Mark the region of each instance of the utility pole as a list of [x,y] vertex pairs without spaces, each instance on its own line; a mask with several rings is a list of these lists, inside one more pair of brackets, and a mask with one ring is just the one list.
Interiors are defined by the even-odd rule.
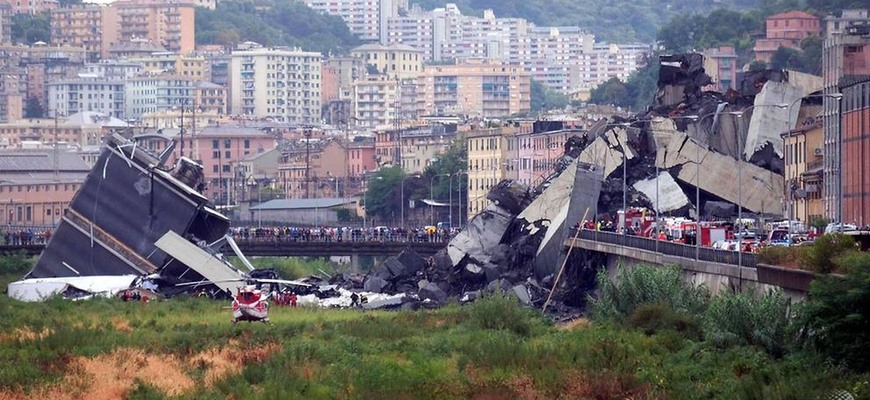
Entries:
[[54,138],[53,161],[54,177],[55,181],[59,181],[59,138],[58,115],[57,108],[55,108],[54,113]]
[[182,102],[181,107],[180,132],[180,157],[184,157],[184,149],[185,145],[184,134],[184,106],[187,104],[186,99]]

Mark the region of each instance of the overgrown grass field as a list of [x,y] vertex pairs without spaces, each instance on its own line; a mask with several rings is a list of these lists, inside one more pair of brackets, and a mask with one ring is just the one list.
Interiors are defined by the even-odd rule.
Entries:
[[[787,352],[773,355],[762,345],[736,342],[727,346],[703,340],[703,335],[672,323],[667,310],[654,319],[666,322],[651,327],[634,315],[626,323],[609,318],[555,325],[536,312],[519,306],[512,298],[494,295],[467,306],[454,305],[431,311],[376,312],[271,307],[272,324],[231,324],[228,303],[194,298],[127,303],[108,299],[73,302],[57,299],[42,303],[23,303],[1,296],[0,305],[0,398],[87,399],[129,398],[134,399],[373,399],[826,399],[832,389],[843,389],[859,395],[866,392],[866,379],[824,362],[807,352]],[[602,304],[601,309],[625,309],[625,305]],[[21,275],[4,275],[0,280],[3,285]]]

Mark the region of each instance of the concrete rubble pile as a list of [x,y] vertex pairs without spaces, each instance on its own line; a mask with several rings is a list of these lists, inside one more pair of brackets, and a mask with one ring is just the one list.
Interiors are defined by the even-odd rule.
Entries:
[[[583,306],[586,291],[594,286],[594,274],[599,262],[574,256],[565,261],[564,243],[572,231],[568,229],[586,219],[613,219],[624,204],[656,210],[662,215],[696,218],[700,213],[706,218],[732,219],[738,214],[738,202],[746,217],[778,211],[784,189],[781,133],[795,125],[799,107],[788,107],[821,87],[820,78],[789,71],[764,71],[742,74],[736,89],[724,94],[702,90],[713,82],[703,69],[703,57],[698,54],[662,56],[658,94],[648,111],[629,119],[613,118],[591,127],[585,136],[570,138],[554,172],[536,189],[507,179],[499,184],[486,196],[492,201],[487,208],[468,223],[468,227],[460,233],[416,275],[390,275],[377,271],[366,278],[365,289],[396,290],[415,298],[442,304],[446,299],[473,300],[483,292],[498,290],[513,294],[525,304],[540,307],[553,287],[553,278],[565,262],[565,274],[554,296],[555,313],[572,313]],[[395,266],[382,266],[391,272]]]

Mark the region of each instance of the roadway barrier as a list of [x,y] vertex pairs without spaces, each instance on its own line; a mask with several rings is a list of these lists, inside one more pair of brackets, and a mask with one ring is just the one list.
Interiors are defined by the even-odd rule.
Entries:
[[722,250],[703,247],[697,248],[693,245],[689,245],[630,235],[623,235],[615,232],[581,229],[579,238],[592,241],[635,248],[653,252],[657,251],[662,254],[690,259],[695,259],[697,250],[698,259],[702,261],[734,265],[740,265],[744,267],[753,268],[757,266],[756,254],[744,252],[739,256],[737,251]]

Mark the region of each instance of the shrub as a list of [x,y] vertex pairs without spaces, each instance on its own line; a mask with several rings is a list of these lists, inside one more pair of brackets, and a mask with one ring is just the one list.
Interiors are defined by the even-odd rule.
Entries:
[[840,234],[825,234],[815,239],[813,246],[803,247],[800,254],[801,268],[820,273],[828,273],[836,271],[837,267],[835,262],[835,258],[847,252],[857,249],[855,241],[851,236]]
[[808,298],[800,307],[801,324],[806,335],[807,343],[820,352],[834,360],[842,362],[851,368],[863,372],[870,371],[870,319],[867,314],[868,306],[870,302],[870,255],[863,253],[843,257],[839,260],[844,265],[845,275],[841,277],[829,275],[818,278],[812,282]]
[[28,272],[32,267],[34,263],[34,259],[28,256],[23,251],[16,254],[13,254],[0,256],[0,275],[11,274],[23,274]]
[[596,279],[600,296],[596,299],[590,299],[592,317],[599,319],[610,319],[618,321],[622,321],[631,314],[642,304],[658,304],[666,306],[678,312],[693,315],[701,314],[706,307],[710,294],[704,286],[695,286],[682,281],[680,267],[665,267],[641,266],[629,269],[619,266],[617,272],[617,278],[611,281],[605,270],[599,271]]
[[674,331],[687,338],[697,339],[701,339],[701,330],[698,322],[694,316],[688,314],[675,311],[667,305],[659,304],[641,304],[628,318],[628,325],[633,328],[638,329],[649,335],[655,334],[664,331]]
[[535,327],[543,325],[540,313],[534,312],[520,305],[516,298],[511,295],[497,292],[480,298],[470,305],[468,309],[468,322],[472,327],[480,329],[507,330],[521,336],[529,336]]
[[801,259],[800,254],[802,249],[798,247],[772,246],[762,248],[758,253],[757,256],[758,261],[764,264],[796,268],[799,267]]
[[739,345],[749,345],[761,347],[769,354],[778,357],[783,355],[786,347],[786,334],[791,320],[790,315],[790,300],[784,296],[780,290],[775,290],[756,297],[750,292],[725,292],[713,298],[703,318],[703,327],[706,340],[720,347],[727,347]]

